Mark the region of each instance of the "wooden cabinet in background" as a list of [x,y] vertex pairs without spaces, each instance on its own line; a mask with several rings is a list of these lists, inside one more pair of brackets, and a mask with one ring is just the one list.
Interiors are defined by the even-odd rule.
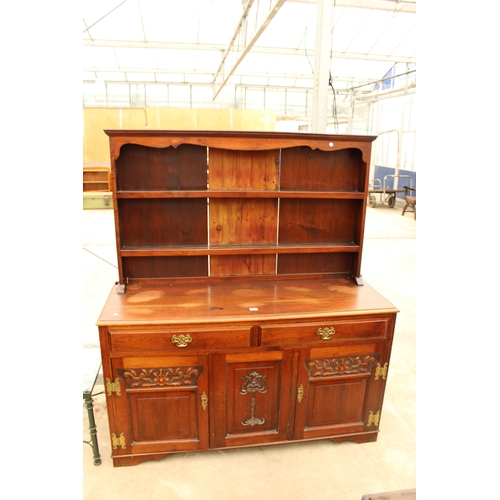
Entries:
[[109,167],[105,166],[98,166],[91,165],[83,167],[83,192],[102,191],[110,191],[110,171]]
[[120,131],[106,131],[110,138],[112,190],[117,243],[119,277],[98,319],[114,466],[131,465],[179,452],[277,444],[318,439],[373,441],[377,439],[397,309],[361,279],[361,263],[371,143],[374,137],[245,132]]

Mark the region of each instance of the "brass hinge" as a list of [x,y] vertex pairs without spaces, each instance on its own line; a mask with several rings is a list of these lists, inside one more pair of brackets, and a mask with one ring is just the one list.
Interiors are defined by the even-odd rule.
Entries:
[[375,427],[378,427],[379,423],[380,415],[380,411],[379,411],[375,414],[374,415],[372,411],[370,411],[368,416],[368,420],[367,427],[370,427],[372,423],[373,423]]
[[126,445],[124,433],[122,432],[118,438],[115,433],[112,433],[112,446],[115,451],[119,445],[122,449],[126,449]]
[[201,403],[203,411],[207,411],[208,402],[208,398],[205,392],[203,392],[203,394],[201,396]]
[[379,377],[382,377],[383,380],[385,380],[387,375],[388,365],[388,363],[385,363],[383,367],[381,367],[380,363],[377,363],[377,368],[376,366],[374,380],[378,380]]
[[301,384],[298,390],[297,397],[298,398],[298,402],[301,403],[303,398],[304,393],[304,389],[302,384]]
[[110,378],[106,378],[106,386],[107,396],[111,396],[113,394],[111,393],[116,393],[117,396],[121,396],[121,391],[120,380],[117,376],[115,382],[111,382]]

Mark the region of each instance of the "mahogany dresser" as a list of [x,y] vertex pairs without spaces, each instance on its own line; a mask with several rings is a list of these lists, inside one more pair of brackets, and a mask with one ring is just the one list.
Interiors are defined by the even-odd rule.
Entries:
[[277,444],[318,439],[351,440],[359,443],[377,440],[397,309],[360,278],[372,136],[342,136],[300,133],[130,130],[106,130],[110,140],[112,186],[119,274],[98,321],[114,466],[133,465],[173,453]]

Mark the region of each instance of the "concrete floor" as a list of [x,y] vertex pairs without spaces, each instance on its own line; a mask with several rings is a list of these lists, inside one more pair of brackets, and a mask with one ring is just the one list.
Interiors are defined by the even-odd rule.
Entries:
[[[393,210],[384,205],[367,209],[362,270],[363,279],[399,308],[379,435],[377,443],[357,444],[349,442],[338,444],[328,441],[282,445],[241,450],[216,451],[171,455],[160,461],[148,461],[133,467],[114,468],[111,460],[105,397],[102,393],[94,398],[96,420],[102,464],[94,467],[91,447],[83,443],[83,498],[90,500],[138,499],[143,500],[208,500],[299,499],[360,500],[363,494],[416,488],[416,224],[411,213],[401,216],[402,208],[398,205]],[[93,349],[99,346],[95,322],[113,284],[117,279],[113,210],[84,210],[83,214],[84,324],[83,348]],[[86,410],[82,408],[83,438],[88,440],[88,423]],[[95,392],[103,390],[101,376]]]

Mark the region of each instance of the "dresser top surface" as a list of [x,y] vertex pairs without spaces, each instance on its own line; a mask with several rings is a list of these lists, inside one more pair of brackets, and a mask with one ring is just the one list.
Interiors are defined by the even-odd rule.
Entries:
[[314,133],[294,132],[258,131],[202,130],[171,130],[129,129],[106,129],[104,132],[111,137],[123,137],[121,136],[134,137],[142,136],[147,137],[168,136],[191,137],[224,137],[247,138],[279,138],[283,139],[296,138],[300,138],[304,140],[332,138],[339,140],[355,140],[371,142],[378,136],[369,135],[327,134]]
[[125,293],[118,293],[118,287],[114,285],[97,322],[97,326],[130,325],[179,324],[195,324],[217,322],[239,322],[275,320],[287,320],[367,314],[398,313],[398,309],[369,285],[358,286],[346,278],[337,279],[311,279],[236,281],[194,282],[173,281],[165,284],[132,284],[127,286]]

